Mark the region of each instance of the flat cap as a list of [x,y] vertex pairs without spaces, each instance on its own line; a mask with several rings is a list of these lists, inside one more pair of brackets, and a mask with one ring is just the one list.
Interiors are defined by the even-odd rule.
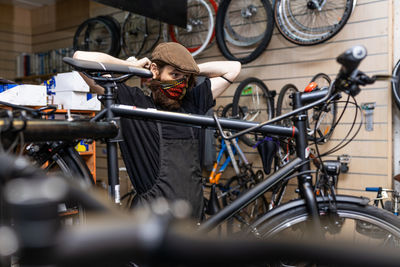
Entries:
[[199,74],[200,70],[197,64],[190,53],[185,47],[178,43],[172,42],[166,42],[160,44],[156,46],[152,53],[152,61],[159,60],[168,64],[174,67],[178,70],[186,73]]

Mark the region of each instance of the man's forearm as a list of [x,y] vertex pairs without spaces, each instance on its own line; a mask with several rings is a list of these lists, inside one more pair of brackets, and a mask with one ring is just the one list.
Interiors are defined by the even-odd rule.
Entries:
[[213,62],[209,62],[198,64],[200,71],[200,75],[205,76],[211,78],[224,76],[226,79],[233,80],[236,78],[237,74],[240,69],[241,64],[239,62],[235,61],[211,61]]

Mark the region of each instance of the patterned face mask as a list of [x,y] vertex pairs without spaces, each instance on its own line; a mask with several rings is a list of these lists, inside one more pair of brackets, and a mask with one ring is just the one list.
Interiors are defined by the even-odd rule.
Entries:
[[160,82],[160,89],[163,94],[167,97],[174,100],[181,100],[185,95],[188,88],[188,84],[187,79],[183,78],[178,80],[173,80]]

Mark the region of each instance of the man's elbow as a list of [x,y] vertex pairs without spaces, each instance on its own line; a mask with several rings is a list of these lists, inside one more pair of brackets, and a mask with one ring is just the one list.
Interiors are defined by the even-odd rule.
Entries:
[[230,61],[232,62],[231,65],[232,63],[231,72],[231,79],[234,80],[237,78],[240,73],[241,69],[241,63],[238,61]]

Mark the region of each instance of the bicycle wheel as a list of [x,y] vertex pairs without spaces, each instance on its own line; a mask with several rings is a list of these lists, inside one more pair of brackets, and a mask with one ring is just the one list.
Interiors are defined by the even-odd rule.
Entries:
[[[276,115],[279,116],[289,112],[293,110],[293,105],[292,101],[290,97],[293,93],[298,92],[298,90],[296,86],[292,84],[286,84],[281,90],[278,96],[276,111]],[[280,121],[281,125],[289,127],[293,125],[291,118],[287,118]]]
[[264,51],[271,39],[273,30],[273,13],[271,5],[268,0],[249,0],[241,1],[223,0],[218,9],[216,21],[216,38],[218,46],[221,52],[227,59],[240,61],[243,64],[250,62],[257,58]]
[[398,108],[400,109],[400,93],[399,80],[396,80],[399,79],[400,79],[400,59],[395,66],[392,74],[396,79],[394,79],[393,78],[391,82],[392,90],[392,94],[395,102]]
[[191,52],[192,56],[196,56],[204,50],[210,42],[213,35],[214,29],[214,20],[213,13],[211,7],[207,4],[205,0],[188,0],[187,13],[187,26],[185,29],[180,27],[169,25],[169,33],[172,40],[181,44],[187,48]]
[[[62,145],[58,148],[56,143],[47,143],[45,144],[32,144],[28,151],[28,155],[34,162],[38,166],[45,170],[47,174],[64,176],[68,179],[77,179],[82,181],[88,185],[94,185],[94,180],[92,175],[86,164],[82,158],[72,145]],[[69,201],[59,205],[59,213],[62,218],[63,223],[68,224],[82,224],[85,220],[85,211],[79,203],[75,201]],[[49,152],[55,150],[55,153]]]
[[[246,79],[240,83],[236,90],[233,98],[232,115],[240,119],[260,123],[269,120],[274,117],[274,104],[273,93],[269,91],[266,85],[258,78],[251,77]],[[258,134],[251,134],[242,135],[240,138],[246,145],[250,146],[254,146],[258,140],[259,136]],[[239,106],[244,114],[240,116],[240,111]]]
[[116,26],[111,23],[114,23],[110,20],[105,19],[106,16],[101,16],[99,17],[91,18],[85,21],[80,25],[75,33],[73,40],[73,48],[76,52],[78,50],[103,52],[117,57],[120,51],[120,47],[119,34],[115,29]]
[[122,44],[123,50],[126,56],[137,56],[146,54],[152,51],[155,46],[158,42],[160,38],[161,32],[161,22],[157,20],[150,19],[140,15],[134,14],[129,12],[125,18],[123,23],[122,30]]
[[[337,213],[329,212],[327,203],[319,203],[322,233],[326,241],[331,240],[353,242],[355,246],[362,243],[387,247],[394,247],[398,248],[400,244],[400,222],[396,216],[384,210],[369,205],[363,206],[359,204],[342,201],[336,201]],[[261,238],[277,239],[281,240],[284,238],[291,240],[308,240],[313,237],[315,233],[310,232],[312,222],[304,202],[302,204],[289,208],[282,209],[274,215],[266,216],[253,225],[251,229],[257,229],[257,236]],[[281,261],[278,266],[289,264],[293,266],[305,266],[303,262],[297,262]],[[284,205],[290,206],[293,202]]]
[[[336,121],[337,113],[337,101],[331,101],[327,106],[321,105],[314,108],[308,111],[308,126],[309,130],[308,132],[310,139],[321,144],[326,143],[332,135],[334,129],[333,127]],[[329,87],[331,81],[328,75],[321,73],[315,75],[310,82],[316,82],[319,88],[324,88]],[[315,136],[314,133],[315,129],[317,131]]]
[[276,0],[274,9],[275,15],[275,22],[279,31],[290,42],[300,45],[312,45],[321,43],[335,36],[344,26],[347,22],[351,14],[353,7],[353,0],[318,1],[312,0],[303,0],[299,1],[289,0]]
[[[231,233],[239,231],[243,228],[249,225],[261,215],[265,213],[268,209],[268,204],[265,196],[261,196],[255,200],[250,204],[235,214],[233,218],[235,220],[230,220],[228,224],[228,232]],[[225,183],[223,187],[225,192],[223,193],[222,202],[224,207],[228,206],[228,205],[234,201],[242,194],[256,185],[256,183],[253,178],[247,179],[234,176]],[[260,171],[258,171],[254,174],[257,179],[261,181],[263,178],[263,173]]]

